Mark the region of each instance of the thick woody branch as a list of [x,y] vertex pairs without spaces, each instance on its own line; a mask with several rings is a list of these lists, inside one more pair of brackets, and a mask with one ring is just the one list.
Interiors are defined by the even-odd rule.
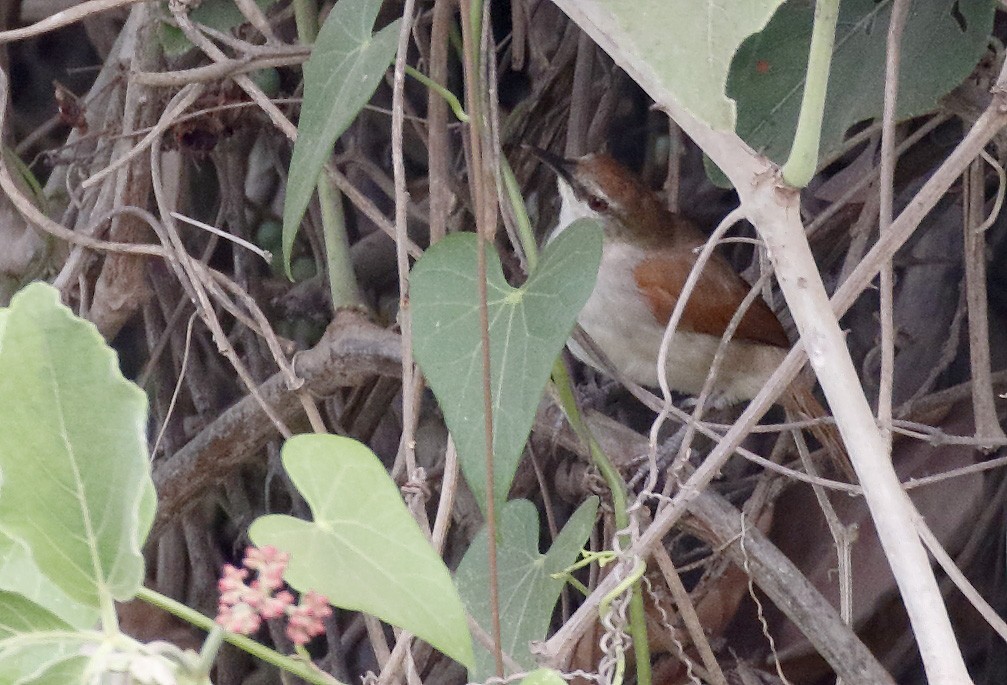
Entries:
[[[294,361],[295,372],[303,382],[302,388],[290,388],[284,374],[276,373],[259,387],[260,396],[287,423],[305,411],[297,397],[298,390],[321,396],[329,395],[339,387],[358,385],[376,376],[398,376],[401,369],[401,339],[397,334],[376,326],[352,311],[341,311],[331,324],[320,342],[313,348],[297,356]],[[254,459],[267,441],[279,436],[256,398],[246,396],[198,434],[184,447],[155,468],[153,476],[159,499],[152,537],[156,536],[167,522],[176,516],[202,492],[220,482],[236,468]]]

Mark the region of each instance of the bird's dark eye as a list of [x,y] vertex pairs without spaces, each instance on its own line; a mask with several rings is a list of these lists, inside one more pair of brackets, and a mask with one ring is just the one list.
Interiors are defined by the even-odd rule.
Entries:
[[604,199],[595,195],[590,195],[587,199],[588,206],[593,211],[599,213],[606,212],[609,208],[609,203]]

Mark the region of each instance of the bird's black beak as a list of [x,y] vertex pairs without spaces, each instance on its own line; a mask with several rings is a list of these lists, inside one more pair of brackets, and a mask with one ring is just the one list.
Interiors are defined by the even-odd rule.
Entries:
[[567,183],[572,185],[575,162],[561,157],[541,148],[526,144],[523,146]]

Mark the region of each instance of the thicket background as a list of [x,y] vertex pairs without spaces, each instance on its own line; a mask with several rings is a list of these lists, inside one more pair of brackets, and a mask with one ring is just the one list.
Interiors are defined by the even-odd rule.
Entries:
[[[399,278],[393,241],[385,234],[392,212],[390,75],[335,149],[356,277],[368,311],[333,314],[330,304],[317,200],[313,200],[293,252],[294,284],[272,263],[198,228],[178,223],[178,244],[230,281],[194,284],[160,259],[84,249],[28,226],[6,198],[0,198],[0,302],[29,280],[46,278],[114,344],[125,372],[149,393],[159,511],[148,552],[151,585],[209,614],[215,610],[218,567],[241,554],[248,522],[266,512],[307,513],[278,466],[280,435],[249,393],[251,384],[293,432],[309,430],[302,398],[286,387],[275,360],[309,348],[296,367],[331,431],[359,438],[380,455],[412,500],[433,509],[441,496],[446,430],[430,395],[420,397],[416,450],[425,473],[407,473],[402,456],[401,350],[395,324]],[[4,44],[0,63],[10,76],[4,144],[8,162],[20,159],[45,189],[34,198],[50,218],[65,228],[115,241],[145,243],[157,239],[138,216],[115,211],[128,205],[162,216],[166,208],[226,230],[277,254],[290,140],[228,75],[245,63],[224,62],[186,113],[162,120],[170,100],[199,68],[215,61],[169,35],[167,7],[150,3],[95,11],[73,25]],[[998,214],[967,253],[962,209],[968,196],[979,217],[999,209],[1004,188],[993,165],[978,163],[970,188],[954,187],[895,258],[896,359],[893,394],[899,426],[893,457],[904,481],[976,465],[996,466],[1004,435],[988,423],[977,440],[969,382],[979,376],[1003,392],[1007,281],[1002,273],[1007,225]],[[515,0],[490,5],[500,147],[514,169],[540,231],[555,216],[554,180],[520,145],[534,145],[572,156],[603,148],[634,169],[676,209],[710,228],[737,204],[735,194],[710,182],[701,153],[612,61],[549,1]],[[747,667],[763,671],[763,682],[777,682],[772,648],[794,683],[826,682],[828,670],[804,639],[718,550],[714,537],[692,518],[667,542],[724,668],[737,678]],[[842,281],[877,237],[877,124],[856,123],[801,198],[812,244],[828,288]],[[473,226],[463,130],[438,96],[411,79],[406,85],[405,153],[409,183],[409,232],[415,243]],[[1003,469],[986,468],[914,488],[913,499],[960,568],[1002,616],[1007,606]],[[745,512],[823,593],[836,597],[834,544],[810,489],[737,458],[712,488]],[[900,683],[924,682],[889,571],[860,500],[837,493],[833,502],[843,521],[859,524],[852,549],[853,617],[865,641]],[[971,74],[934,107],[900,123],[901,149],[895,185],[897,211],[950,153],[986,102],[1003,60],[1004,16],[998,9],[990,46]],[[546,540],[585,497],[600,487],[555,407],[544,405],[512,493],[540,504]],[[268,42],[250,23],[194,14],[216,27],[206,34],[232,57],[243,55],[265,69],[252,75],[283,114],[297,122],[302,61],[290,5],[259,1],[273,35]],[[446,0],[419,2],[408,62],[461,95],[463,71],[452,43],[457,8]],[[346,682],[379,669],[392,634],[369,633],[361,616],[337,611],[326,637],[312,646],[324,667]],[[1007,675],[1007,653],[1001,640],[945,580],[959,641],[977,683],[1002,683]],[[678,656],[688,640],[673,612],[664,576],[654,568],[649,601],[657,682],[690,682]],[[879,375],[878,297],[866,292],[842,321],[868,397],[877,397]],[[645,433],[654,415],[618,388],[589,393],[598,412]],[[162,176],[154,180],[145,154],[91,184],[85,183],[161,121]],[[124,623],[141,636],[197,644],[186,629],[144,607],[124,607]],[[277,682],[278,675],[235,650],[225,650],[215,678],[220,685]],[[646,439],[598,418],[598,425],[628,479],[637,472]],[[456,564],[482,522],[472,499],[460,493],[445,558]],[[26,0],[0,4],[0,22],[5,30],[37,22],[74,3]],[[465,673],[450,661],[422,652],[416,660],[423,683],[464,682]],[[571,658],[569,670],[596,671],[598,632],[591,631]],[[761,267],[752,245],[732,243],[725,251],[749,277]],[[748,447],[790,464],[793,452],[773,451],[774,432],[753,436]],[[521,269],[503,230],[496,242],[509,277],[519,282]],[[988,303],[988,340],[969,335],[968,322]],[[402,3],[385,2],[378,28],[402,14]],[[966,287],[965,265],[979,262],[989,269]],[[559,627],[577,601],[571,592],[554,619]],[[603,548],[612,530],[607,519],[599,524],[595,543]],[[574,365],[579,382],[594,389],[601,380]],[[753,594],[765,603],[766,630],[757,622]],[[988,152],[1003,165],[1004,142],[996,137]],[[853,83],[848,98],[867,97],[868,83]],[[213,337],[206,321],[217,321],[229,347]],[[260,636],[288,649],[280,629]],[[170,207],[154,202],[153,183],[159,183]],[[976,349],[988,349],[991,362],[974,364]]]

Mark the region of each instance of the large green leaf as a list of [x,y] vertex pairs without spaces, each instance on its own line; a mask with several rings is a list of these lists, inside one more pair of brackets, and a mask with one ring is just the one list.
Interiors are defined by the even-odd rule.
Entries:
[[[813,3],[802,0],[791,0],[780,8],[764,30],[745,41],[735,57],[728,83],[728,95],[738,100],[737,132],[753,147],[779,163],[785,160],[790,150],[800,108],[814,13]],[[913,3],[902,36],[897,118],[902,119],[922,115],[935,109],[939,99],[962,82],[987,48],[996,2],[992,0],[930,0]],[[852,124],[882,115],[887,34],[892,0],[842,0],[823,123],[820,155],[824,156],[837,149]]]
[[36,282],[15,295],[0,328],[0,526],[7,537],[0,539],[0,556],[16,543],[29,553],[40,571],[74,601],[95,608],[102,598],[128,599],[134,595],[143,578],[144,565],[140,549],[152,522],[156,501],[146,449],[146,398],[141,390],[121,376],[115,355],[91,324],[80,319],[59,302],[58,293],[48,285]]
[[343,133],[371,97],[395,54],[400,19],[393,22],[372,36],[371,31],[382,2],[378,0],[340,0],[329,14],[319,33],[310,58],[304,67],[304,98],[288,175],[283,216],[283,262],[288,275],[292,249],[301,220],[309,202],[324,164],[329,157],[336,139]]
[[[73,600],[40,571],[26,548],[0,533],[0,590],[19,594],[41,606],[72,626],[83,629],[95,625],[100,612],[97,608],[81,604]],[[0,613],[0,622],[5,618]]]
[[79,654],[86,638],[55,615],[18,594],[0,591],[0,683],[11,684],[61,685],[79,682],[85,659]]
[[86,645],[73,633],[64,633],[57,635],[47,635],[33,636],[6,644],[0,642],[0,681],[6,685],[76,685],[83,682],[83,674],[87,664],[87,658],[79,653]]
[[72,631],[73,627],[63,621],[53,613],[17,593],[0,591],[0,645],[8,644],[7,641],[15,637],[27,635],[42,631]]
[[325,595],[334,606],[365,612],[409,631],[466,666],[473,664],[472,646],[462,605],[446,567],[427,541],[404,504],[395,485],[376,456],[368,448],[355,440],[333,435],[299,435],[286,442],[281,456],[287,473],[312,509],[313,523],[278,514],[261,517],[250,526],[249,536],[258,547],[270,545],[290,553],[290,562],[284,578],[299,591],[315,590]]
[[574,20],[658,101],[672,99],[717,130],[732,130],[735,122],[735,105],[724,93],[732,57],[743,40],[764,27],[783,0],[608,0],[553,0],[556,4]]
[[[593,527],[598,506],[598,497],[591,497],[580,506],[561,531],[546,554],[539,554],[539,524],[537,510],[528,500],[515,500],[506,503],[500,517],[497,549],[502,649],[520,665],[529,669],[537,665],[529,647],[533,641],[545,639],[564,581],[550,576],[569,567],[576,559]],[[456,584],[469,613],[489,634],[491,630],[489,587],[487,572],[488,540],[485,527],[472,542],[456,572]],[[470,672],[470,681],[484,681],[495,674],[494,656],[480,644],[476,644],[476,668]]]
[[[596,223],[584,220],[563,232],[545,248],[537,269],[520,288],[513,288],[506,282],[496,253],[488,252],[487,265],[495,492],[498,502],[505,499],[552,367],[594,285],[601,254],[601,232]],[[479,320],[478,281],[476,270],[477,240],[473,234],[453,234],[430,248],[416,264],[410,277],[413,318],[413,342],[416,359],[438,400],[456,444],[465,476],[480,505],[485,511],[486,483],[481,339]]]

